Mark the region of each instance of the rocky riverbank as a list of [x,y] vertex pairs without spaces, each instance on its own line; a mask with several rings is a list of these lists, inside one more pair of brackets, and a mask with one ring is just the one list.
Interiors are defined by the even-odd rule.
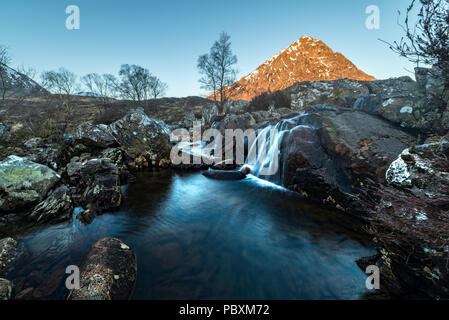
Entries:
[[[0,140],[3,144],[0,165],[0,238],[18,237],[44,225],[70,222],[75,207],[83,208],[76,219],[88,224],[98,215],[118,209],[123,201],[121,186],[133,180],[133,171],[143,168],[158,168],[175,167],[179,169],[205,168],[205,165],[188,165],[174,166],[170,161],[170,151],[173,145],[169,137],[173,129],[192,125],[194,121],[200,121],[204,128],[215,128],[222,132],[226,129],[259,129],[284,121],[285,136],[280,147],[280,183],[310,200],[360,218],[366,222],[366,231],[372,235],[378,245],[378,255],[361,261],[359,265],[376,264],[381,268],[383,285],[393,294],[401,295],[410,292],[419,292],[432,298],[449,297],[449,286],[446,263],[449,251],[446,244],[447,216],[449,212],[448,178],[449,166],[448,158],[449,102],[447,93],[432,71],[416,69],[416,82],[407,77],[369,82],[350,80],[343,80],[299,83],[282,91],[291,97],[291,108],[276,109],[268,104],[264,110],[255,110],[248,102],[240,101],[228,103],[225,114],[218,114],[218,109],[209,102],[189,112],[180,112],[176,117],[158,112],[158,119],[141,108],[129,110],[126,114],[108,124],[80,123],[73,132],[57,139],[36,137],[14,145],[15,124],[4,121],[0,124]],[[10,297],[9,286],[5,280],[2,285],[1,297]],[[0,254],[0,260],[11,256],[11,248]]]

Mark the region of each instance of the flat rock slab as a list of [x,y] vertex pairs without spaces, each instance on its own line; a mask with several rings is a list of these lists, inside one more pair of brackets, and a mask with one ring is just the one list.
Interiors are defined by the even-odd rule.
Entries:
[[97,242],[92,246],[82,262],[80,269],[80,290],[71,290],[67,298],[69,300],[127,300],[132,291],[136,278],[136,260],[131,248],[120,240],[115,238],[103,238]]
[[212,179],[223,180],[241,180],[243,179],[247,176],[238,170],[217,170],[209,169],[209,170],[202,173],[205,176]]

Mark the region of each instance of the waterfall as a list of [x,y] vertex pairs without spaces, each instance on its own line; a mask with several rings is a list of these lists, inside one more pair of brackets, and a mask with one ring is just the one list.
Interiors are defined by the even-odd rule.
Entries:
[[256,176],[281,186],[283,185],[283,176],[285,161],[286,160],[282,153],[282,147],[288,138],[291,127],[295,124],[289,120],[282,120],[274,126],[270,125],[261,130],[257,135],[250,148],[245,164],[251,168],[251,173]]

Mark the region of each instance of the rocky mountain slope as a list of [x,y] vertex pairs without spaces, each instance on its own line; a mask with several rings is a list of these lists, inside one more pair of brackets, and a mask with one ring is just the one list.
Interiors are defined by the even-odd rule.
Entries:
[[335,52],[323,42],[305,35],[285,49],[269,59],[255,70],[228,88],[232,91],[232,100],[250,100],[254,97],[264,92],[272,92],[286,88],[298,82],[309,81],[313,81],[334,80],[347,78],[349,79],[371,81],[376,80],[375,78],[358,69],[356,66],[339,52]]
[[7,98],[21,96],[38,96],[43,95],[48,93],[46,90],[33,80],[27,76],[15,70],[4,64],[0,64],[0,98]]

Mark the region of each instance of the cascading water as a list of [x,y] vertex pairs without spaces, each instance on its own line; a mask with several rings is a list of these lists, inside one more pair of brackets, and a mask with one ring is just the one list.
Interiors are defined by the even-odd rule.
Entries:
[[278,185],[283,186],[283,175],[286,157],[283,156],[282,150],[288,139],[291,128],[295,126],[295,121],[289,120],[282,120],[274,126],[270,125],[261,130],[252,144],[249,151],[245,164],[249,166],[253,175],[269,181]]

